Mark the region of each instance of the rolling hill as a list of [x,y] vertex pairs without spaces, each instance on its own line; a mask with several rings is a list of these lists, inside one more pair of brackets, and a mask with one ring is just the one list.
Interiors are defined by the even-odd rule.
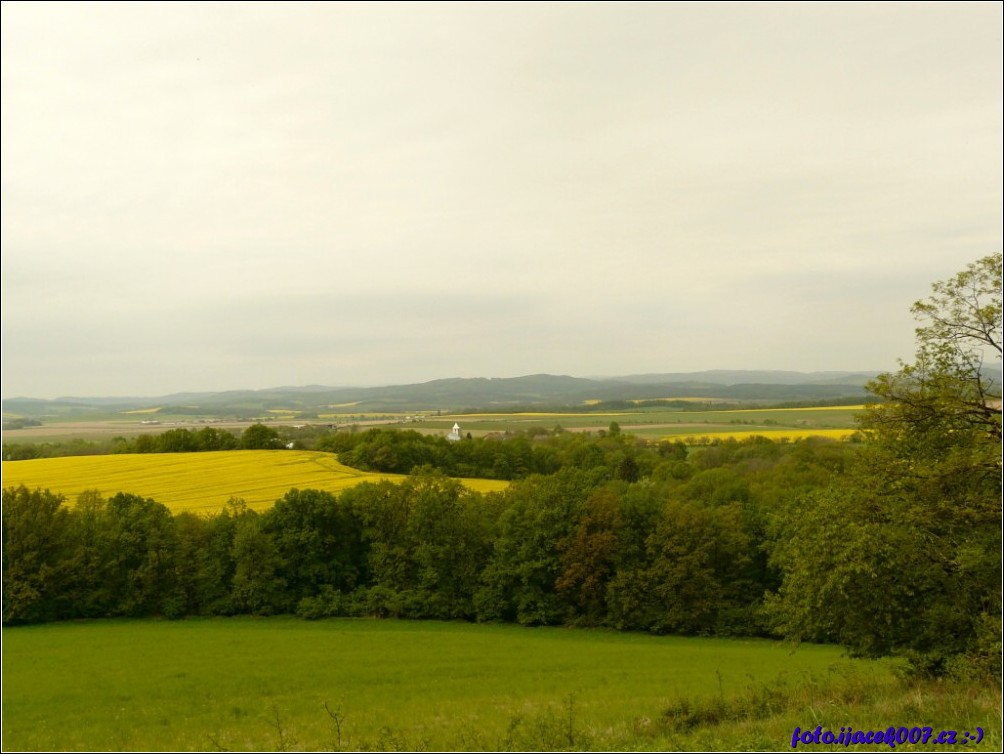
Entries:
[[774,402],[789,401],[822,401],[844,398],[860,400],[867,394],[863,386],[878,372],[837,372],[719,371],[635,375],[595,378],[540,374],[509,378],[447,378],[422,383],[369,387],[337,387],[311,386],[195,393],[190,392],[148,397],[66,397],[54,399],[4,398],[2,402],[4,417],[57,419],[90,414],[108,414],[154,407],[165,413],[187,415],[210,415],[235,418],[253,416],[283,408],[301,413],[324,412],[334,406],[350,406],[359,411],[465,410],[479,408],[548,407],[579,406],[588,401],[614,401],[698,397],[742,401]]

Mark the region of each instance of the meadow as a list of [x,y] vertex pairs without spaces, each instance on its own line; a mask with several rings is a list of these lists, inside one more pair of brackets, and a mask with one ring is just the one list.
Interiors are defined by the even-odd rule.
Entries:
[[[241,450],[194,453],[122,454],[5,461],[1,464],[4,487],[24,485],[30,489],[40,487],[64,495],[71,503],[83,490],[99,490],[106,498],[120,491],[154,499],[176,513],[186,511],[218,513],[231,497],[243,498],[251,509],[262,510],[270,507],[291,488],[315,489],[336,493],[363,482],[400,481],[404,476],[363,472],[343,465],[330,453],[290,450]],[[465,484],[478,491],[504,490],[506,483],[488,480],[465,480]]]
[[[3,660],[3,750],[475,750],[751,748],[788,750],[794,725],[939,725],[919,707],[910,717],[891,708],[884,719],[867,705],[881,697],[889,702],[901,689],[890,662],[847,661],[834,646],[792,646],[772,641],[663,637],[607,631],[365,619],[337,619],[309,622],[286,617],[198,619],[180,621],[110,620],[5,628]],[[999,731],[999,720],[987,719],[980,702],[944,722]],[[913,692],[915,705],[923,705],[922,692]]]

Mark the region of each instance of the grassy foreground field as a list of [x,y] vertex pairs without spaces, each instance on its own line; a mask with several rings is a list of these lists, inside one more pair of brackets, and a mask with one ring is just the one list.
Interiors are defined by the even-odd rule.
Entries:
[[[335,493],[366,481],[401,480],[402,476],[364,472],[342,465],[331,453],[287,450],[243,450],[195,453],[98,455],[2,462],[3,486],[24,485],[31,489],[39,487],[63,494],[72,502],[83,490],[96,489],[107,497],[118,492],[132,493],[151,498],[165,505],[175,513],[183,511],[219,512],[231,497],[244,498],[250,508],[261,510],[270,507],[291,488],[324,490]],[[465,484],[479,491],[502,490],[507,483],[490,480],[465,480]]]
[[[536,629],[496,625],[342,619],[308,622],[290,618],[181,620],[177,621],[105,621],[9,628],[3,634],[3,750],[69,750],[568,749],[789,749],[794,726],[826,726],[981,725],[988,734],[979,749],[991,750],[1001,722],[978,702],[943,709],[922,690],[904,691],[886,663],[843,660],[835,647],[804,645],[797,649],[769,641],[661,637],[596,630]],[[908,697],[909,709],[896,708],[898,697]]]

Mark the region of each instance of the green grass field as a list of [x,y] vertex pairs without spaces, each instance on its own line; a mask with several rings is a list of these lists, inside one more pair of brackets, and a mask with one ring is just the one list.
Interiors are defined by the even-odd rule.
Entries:
[[[175,512],[190,511],[215,513],[222,509],[231,497],[244,498],[250,508],[261,510],[271,506],[291,488],[324,490],[335,493],[363,482],[387,479],[395,482],[405,478],[397,475],[367,473],[340,464],[333,454],[313,451],[277,450],[243,450],[197,453],[98,455],[2,462],[3,486],[24,485],[31,489],[39,487],[63,494],[72,502],[83,490],[96,489],[107,497],[119,492],[133,493],[156,500]],[[502,490],[507,483],[490,480],[464,480],[470,488],[480,491]]]
[[[599,630],[535,629],[496,625],[344,619],[306,622],[291,618],[232,618],[176,621],[97,621],[10,628],[3,631],[3,750],[96,750],[539,749],[620,748],[675,749],[690,741],[666,723],[664,712],[685,698],[697,704],[745,698],[766,686],[794,688],[811,680],[839,678],[844,685],[884,689],[895,683],[887,664],[844,660],[835,647],[803,645],[797,649],[769,641],[659,637]],[[777,733],[763,732],[764,748],[787,748],[783,722]],[[859,722],[837,716],[834,725]]]

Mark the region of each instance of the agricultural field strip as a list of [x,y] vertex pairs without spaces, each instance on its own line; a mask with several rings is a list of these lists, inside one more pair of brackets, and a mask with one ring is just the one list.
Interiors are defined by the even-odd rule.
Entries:
[[651,439],[705,441],[711,439],[746,439],[753,436],[761,436],[780,441],[791,441],[814,437],[844,440],[854,435],[857,429],[857,417],[864,405],[794,408],[706,410],[702,411],[671,411],[656,409],[622,412],[577,412],[573,413],[541,412],[454,414],[437,417],[417,423],[414,428],[427,432],[447,430],[456,420],[463,430],[478,434],[523,426],[549,426],[552,421],[572,432],[585,432],[605,429],[611,419],[616,420],[622,431]]
[[[5,486],[24,484],[30,488],[40,487],[64,494],[71,503],[83,490],[96,489],[108,496],[121,491],[152,498],[174,511],[218,511],[232,497],[243,497],[251,508],[266,509],[292,488],[311,488],[337,492],[365,481],[402,480],[402,475],[367,473],[342,465],[330,454],[312,451],[220,451],[203,453],[113,455],[28,460],[3,463],[3,482]],[[471,480],[468,487],[481,491],[504,488],[505,484],[486,480]]]
[[671,435],[667,435],[664,439],[672,440],[689,439],[733,439],[739,441],[748,439],[755,436],[764,437],[775,441],[780,440],[790,441],[818,437],[840,440],[849,438],[857,433],[853,428],[841,429],[830,428],[812,429],[785,429],[771,428],[765,429],[736,431],[732,430],[722,430],[699,432],[681,432]]
[[[856,418],[862,409],[861,405],[848,406],[763,409],[741,409],[690,411],[651,409],[621,412],[577,412],[573,413],[529,412],[432,415],[394,413],[326,414],[319,417],[322,421],[348,422],[363,425],[391,424],[426,433],[448,432],[454,422],[460,423],[462,430],[476,435],[535,426],[550,429],[557,424],[570,431],[604,430],[611,421],[617,421],[623,431],[645,437],[704,436],[732,436],[752,430],[757,434],[780,438],[779,429],[788,428],[797,432],[789,432],[784,436],[791,439],[808,436],[801,431],[812,429],[814,435],[848,437],[856,426]],[[143,426],[139,421],[125,422],[121,418],[112,421],[60,422],[17,430],[5,435],[6,441],[23,442],[59,441],[68,437],[96,439],[115,434],[131,435],[157,433],[174,426],[173,418],[158,413],[160,424]],[[249,421],[239,422],[213,422],[213,426],[223,429],[248,427]],[[203,426],[204,422],[192,422],[190,417],[177,417],[177,424],[192,428]],[[842,436],[821,430],[846,429]]]
[[658,416],[719,416],[725,414],[735,414],[756,415],[770,417],[776,414],[784,416],[807,413],[813,414],[830,413],[837,416],[846,415],[853,415],[864,410],[865,405],[851,405],[849,406],[826,406],[791,408],[716,409],[698,410],[637,409],[633,411],[585,412],[487,412],[445,414],[428,418],[428,420],[452,421],[465,418],[506,418],[510,417],[559,418],[565,417],[586,418],[619,417],[623,416],[644,417],[649,415]]

